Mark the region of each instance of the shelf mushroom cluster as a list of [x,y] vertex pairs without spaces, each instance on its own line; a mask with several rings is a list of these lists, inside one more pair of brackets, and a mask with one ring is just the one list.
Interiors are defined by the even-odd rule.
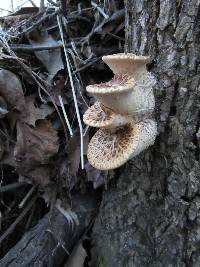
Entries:
[[156,122],[152,119],[152,115],[155,105],[155,101],[153,91],[153,86],[155,83],[155,79],[146,69],[146,65],[149,61],[149,57],[135,55],[131,53],[125,54],[117,54],[105,56],[101,59],[113,70],[114,76],[112,80],[108,82],[87,86],[86,90],[97,98],[97,101],[87,110],[83,116],[84,123],[90,126],[100,128],[92,138],[88,146],[88,150],[87,154],[88,160],[92,166],[100,170],[108,170],[118,168],[131,158],[135,156],[154,143],[157,132],[157,127]]

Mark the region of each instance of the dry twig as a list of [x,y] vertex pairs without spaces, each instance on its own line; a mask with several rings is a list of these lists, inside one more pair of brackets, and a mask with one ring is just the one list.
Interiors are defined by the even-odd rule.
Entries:
[[67,67],[70,80],[70,82],[72,90],[73,98],[75,106],[76,113],[78,121],[80,134],[80,142],[81,166],[83,170],[84,168],[84,159],[83,142],[83,129],[80,117],[80,114],[77,101],[75,90],[73,82],[72,74],[70,66],[70,64],[67,52],[65,45],[63,33],[62,26],[60,21],[60,17],[58,16],[57,15],[57,19],[59,27],[61,38],[64,50],[66,62],[67,63]]
[[73,134],[72,128],[71,128],[68,117],[67,116],[63,102],[62,98],[60,95],[58,96],[59,100],[63,113],[66,123],[68,127],[69,133],[70,131],[70,136],[74,135]]
[[0,244],[4,241],[9,234],[11,234],[11,233],[15,228],[18,223],[22,220],[31,208],[35,202],[37,198],[37,196],[34,196],[30,201],[29,203],[22,212],[17,218],[4,233],[0,238]]

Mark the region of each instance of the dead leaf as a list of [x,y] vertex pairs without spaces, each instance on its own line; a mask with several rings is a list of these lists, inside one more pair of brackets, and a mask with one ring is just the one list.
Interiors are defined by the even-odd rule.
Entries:
[[17,170],[17,171],[19,175],[19,182],[24,182],[34,184],[38,184],[43,187],[49,185],[50,183],[50,170],[49,166],[34,166],[34,168],[22,168],[18,167]]
[[[4,151],[4,153],[3,157],[1,161],[2,166],[3,164],[11,166],[16,169],[17,165],[16,166],[16,162],[14,158],[14,147],[12,144],[9,148],[9,150]],[[5,144],[5,143],[6,142],[2,143]]]
[[24,95],[21,83],[18,77],[13,73],[12,72],[5,69],[0,69],[0,94],[5,100],[10,108],[15,109],[21,112],[24,110],[25,106],[25,102]]
[[50,157],[56,154],[58,151],[59,146],[58,143],[57,131],[53,128],[50,122],[46,120],[40,120],[37,124],[35,128],[33,128],[26,124],[19,121],[17,123],[17,141],[16,145],[14,149],[14,156],[16,160],[20,166],[25,165],[44,164],[48,162]]
[[84,263],[87,256],[87,253],[85,249],[83,248],[82,243],[79,243],[72,252],[72,253],[69,258],[65,266],[66,267],[84,267]]
[[21,121],[25,122],[30,125],[35,126],[36,121],[38,120],[45,119],[46,117],[54,112],[54,108],[53,108],[46,104],[42,104],[39,108],[35,106],[34,101],[35,103],[35,95],[30,95],[25,98],[26,102],[26,111],[25,113],[20,115],[20,117],[19,117]]
[[63,92],[66,86],[65,83],[66,83],[66,79],[64,75],[58,74],[54,80],[52,88],[49,92],[49,93],[51,97],[47,96],[47,100],[48,102],[52,102],[52,97],[57,106],[62,106],[60,105],[59,96],[62,96],[63,103],[66,104],[67,104],[66,98],[63,93],[62,90]]
[[68,152],[62,160],[61,160],[58,168],[59,170],[59,176],[64,182],[63,186],[65,186],[67,183],[67,188],[71,191],[74,187],[77,182],[77,174],[72,174],[72,172],[69,160],[68,159]]
[[44,189],[46,189],[43,192],[42,194],[41,192],[41,196],[44,200],[47,206],[48,206],[52,205],[50,204],[55,205],[56,199],[57,190],[55,188],[55,184],[51,183],[51,184],[46,185]]
[[[42,63],[46,68],[49,74],[49,80],[51,80],[59,70],[64,69],[64,67],[61,56],[61,49],[59,48],[54,49],[50,50],[36,51],[34,52],[36,56]],[[58,45],[58,42],[57,41],[53,39],[51,35],[49,35],[47,31],[43,31],[40,36],[37,36],[34,40],[29,38],[29,41],[32,45],[37,46],[46,46],[50,47],[53,46]]]

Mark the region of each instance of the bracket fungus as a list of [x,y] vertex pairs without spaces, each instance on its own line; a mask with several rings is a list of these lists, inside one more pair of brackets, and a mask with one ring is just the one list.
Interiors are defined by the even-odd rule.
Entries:
[[138,155],[142,151],[154,143],[157,131],[156,122],[149,119],[149,120],[138,122],[140,123],[129,123],[122,128],[117,128],[114,132],[107,129],[99,129],[96,133],[92,138],[88,146],[88,150],[87,154],[88,160],[92,166],[100,170],[109,170],[117,168],[133,157]]
[[141,79],[136,81],[130,76],[125,74],[119,74],[115,75],[113,79],[110,82],[87,86],[86,90],[94,95],[104,106],[109,108],[113,110],[114,112],[126,115],[142,114],[151,113],[154,109],[155,105],[155,101],[153,91],[153,86],[155,82],[153,76],[147,73],[146,75],[143,75]]
[[132,115],[136,113],[140,114],[140,113],[144,114],[148,112],[151,113],[154,109],[155,105],[155,101],[153,91],[153,85],[155,84],[155,80],[153,76],[146,69],[146,65],[149,61],[149,57],[141,56],[137,56],[133,54],[129,53],[127,54],[116,54],[103,57],[103,61],[110,67],[114,74],[113,79],[109,82],[91,85],[87,86],[86,89],[89,93],[93,94],[104,106],[110,108],[115,112],[121,114]]
[[109,67],[113,72],[115,74],[127,74],[134,77],[135,80],[139,79],[139,78],[142,74],[146,72],[146,64],[150,62],[150,57],[146,56],[138,56],[134,54],[130,53],[119,53],[121,54],[116,54],[104,56],[103,55],[102,59]]
[[93,167],[102,170],[108,170],[118,168],[131,158],[137,155],[146,148],[154,143],[157,132],[156,122],[151,118],[155,105],[155,101],[153,91],[153,86],[155,83],[155,79],[146,69],[146,64],[150,61],[149,57],[139,56],[129,53],[125,54],[116,54],[103,57],[103,61],[110,67],[114,74],[113,79],[109,82],[86,86],[86,90],[97,98],[97,102],[84,113],[83,120],[87,125],[100,128],[93,137],[89,143],[87,156],[89,161]]
[[87,109],[87,110],[83,116],[83,119],[84,123],[92,127],[103,128],[113,128],[122,126],[132,121],[132,117],[130,116],[123,115],[114,113],[112,110],[105,107],[98,101],[96,101],[91,107]]

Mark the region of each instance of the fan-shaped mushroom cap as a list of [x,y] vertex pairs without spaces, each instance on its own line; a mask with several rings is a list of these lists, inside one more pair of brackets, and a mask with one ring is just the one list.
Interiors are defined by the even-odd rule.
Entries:
[[89,93],[95,94],[106,95],[118,93],[123,92],[127,92],[133,89],[134,83],[135,85],[135,80],[132,76],[125,74],[116,74],[113,78],[113,79],[105,83],[96,84],[87,86],[86,89]]
[[154,143],[156,137],[157,131],[156,122],[150,119],[147,119],[136,124],[130,123],[119,129],[114,133],[108,129],[102,129],[98,130],[91,140],[88,147],[87,157],[91,165],[97,169],[102,170],[109,170],[117,168],[122,165],[131,158],[137,155],[142,151]]
[[134,75],[135,78],[137,78],[138,74],[146,70],[146,65],[150,60],[151,59],[147,56],[138,56],[134,54],[130,53],[118,53],[120,54],[116,54],[104,56],[103,55],[102,59],[110,68],[113,72],[115,74],[127,74]]
[[113,128],[117,127],[122,126],[128,123],[132,120],[132,117],[130,116],[124,116],[119,114],[115,114],[112,110],[105,108],[101,103],[97,101],[94,105],[89,108],[88,109],[83,116],[83,119],[84,123],[92,127],[105,128]]
[[131,115],[136,113],[143,114],[147,113],[152,112],[155,106],[155,101],[153,91],[153,86],[155,83],[155,79],[150,73],[146,72],[140,80],[135,81],[133,77],[129,75],[125,74],[119,74],[115,75],[111,81],[104,83],[87,86],[86,90],[96,96],[97,99],[106,107],[112,109],[116,113],[127,115]]

